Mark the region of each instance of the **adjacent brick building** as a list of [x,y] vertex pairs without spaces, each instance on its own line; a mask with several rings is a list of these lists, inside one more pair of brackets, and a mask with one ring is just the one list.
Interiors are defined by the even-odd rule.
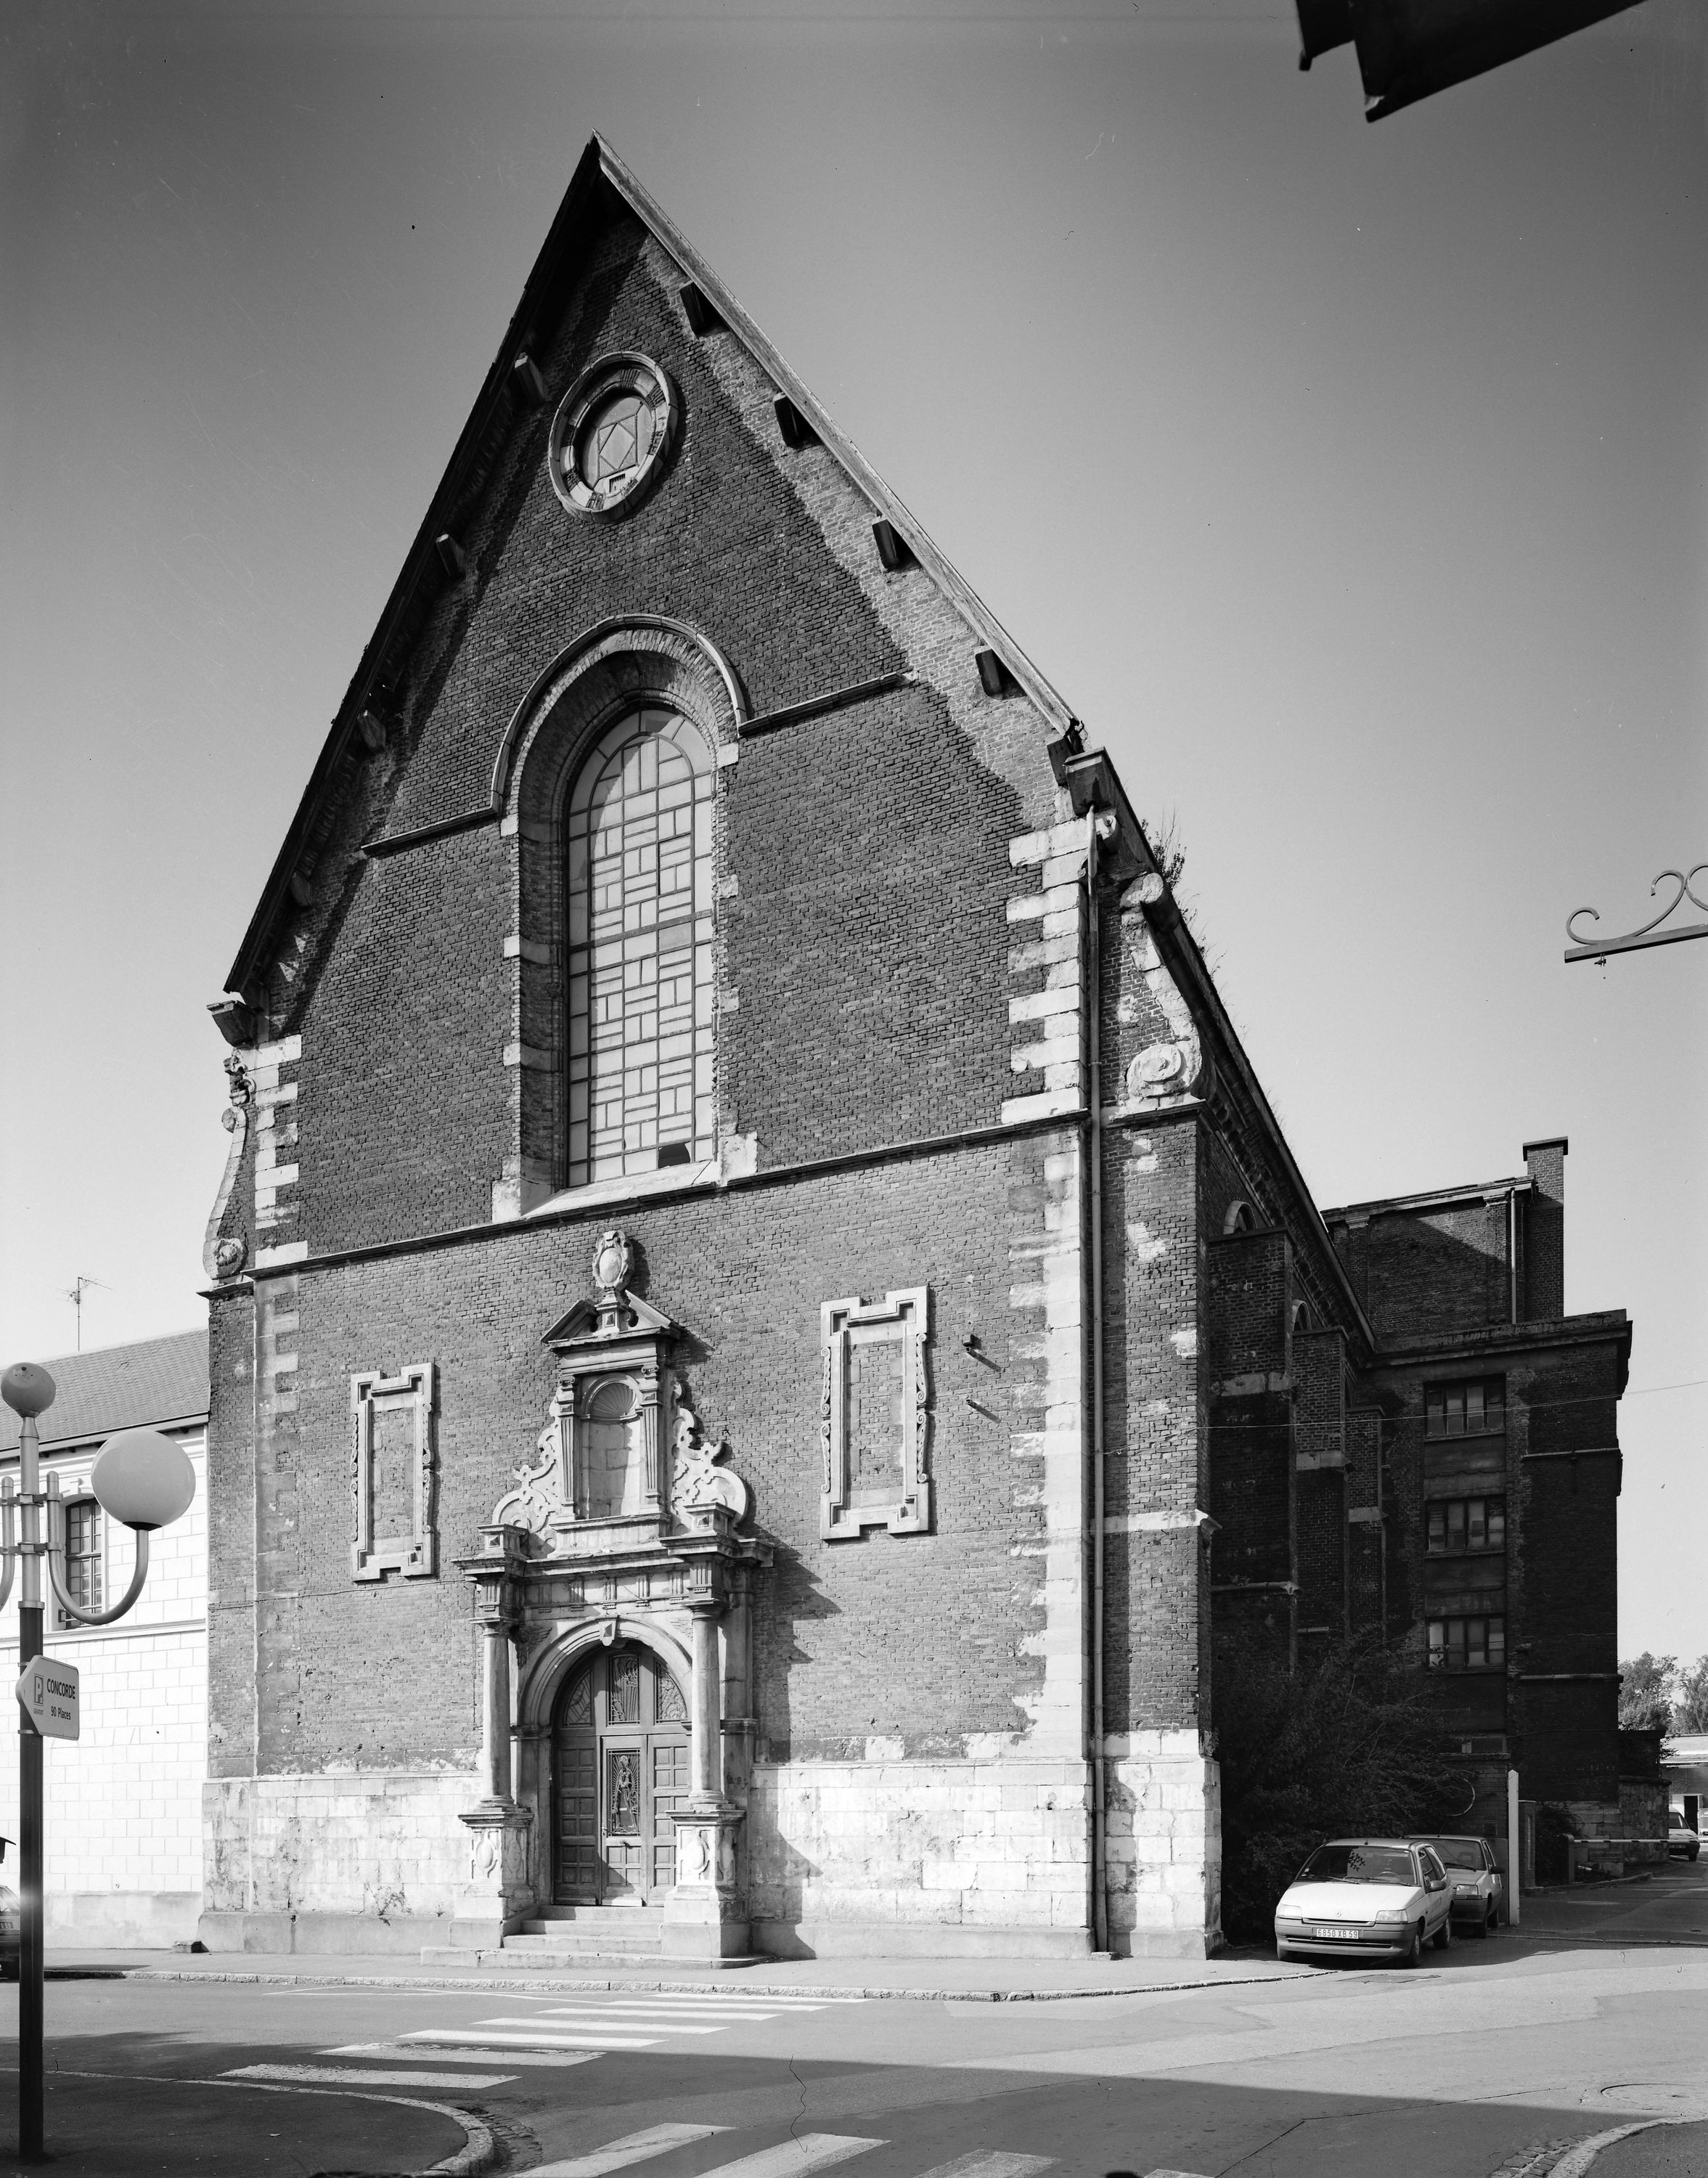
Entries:
[[[635,181],[596,140],[582,162],[311,780],[215,1014],[230,1044],[232,1158],[211,1223],[212,1621],[205,1937],[222,1948],[539,1945],[682,1951],[1202,1951],[1218,1939],[1219,1833],[1211,1683],[1215,1634],[1297,1646],[1376,1618],[1422,1647],[1424,1592],[1422,1414],[1437,1378],[1523,1379],[1556,1363],[1615,1396],[1626,1333],[1491,1316],[1481,1242],[1448,1238],[1437,1289],[1390,1261],[1389,1228],[1437,1232],[1433,1212],[1380,1205],[1324,1226],[1110,763]],[[1563,1522],[1612,1596],[1612,1527],[1574,1527],[1547,1468],[1508,1484],[1511,1524]],[[1555,1716],[1596,1754],[1581,1682],[1541,1679],[1482,1737]],[[1601,1453],[1557,1472],[1601,1502]],[[1599,1617],[1560,1667],[1600,1669]],[[1557,1230],[1541,1219],[1529,1261],[1558,1264]]]

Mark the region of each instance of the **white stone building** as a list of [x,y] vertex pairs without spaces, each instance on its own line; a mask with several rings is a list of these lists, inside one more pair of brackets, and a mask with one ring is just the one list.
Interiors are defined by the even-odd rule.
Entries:
[[[198,1331],[47,1361],[58,1391],[41,1420],[43,1475],[55,1475],[68,1505],[68,1584],[78,1601],[104,1609],[122,1595],[134,1569],[134,1536],[101,1513],[89,1492],[89,1472],[103,1441],[118,1429],[151,1426],[181,1442],[196,1469],[196,1496],[183,1519],[154,1536],[147,1586],[132,1612],[111,1628],[85,1628],[63,1617],[50,1599],[45,1616],[46,1648],[79,1666],[82,1684],[83,1736],[78,1743],[47,1742],[45,1765],[47,1932],[49,1946],[156,1947],[194,1939],[201,1904],[200,1794],[206,1755],[207,1568],[205,1459],[209,1393],[206,1333]],[[0,1833],[17,1838],[18,1761],[15,1737],[0,1759]],[[0,1621],[0,1670],[8,1684],[17,1675],[18,1623],[16,1589]],[[8,1409],[0,1428],[0,1475],[17,1476],[18,1420]],[[15,1848],[9,1847],[4,1876],[16,1883]]]

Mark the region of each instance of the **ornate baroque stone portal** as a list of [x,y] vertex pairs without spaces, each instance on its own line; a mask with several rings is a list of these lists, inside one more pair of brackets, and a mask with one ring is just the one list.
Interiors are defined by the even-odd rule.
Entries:
[[[482,1800],[463,1816],[474,1834],[469,1888],[453,1923],[453,1941],[476,1946],[494,1943],[550,1895],[551,1703],[565,1677],[602,1641],[632,1640],[653,1650],[689,1688],[690,1794],[675,1814],[677,1880],[665,1905],[665,1949],[677,1955],[736,1956],[747,1948],[741,1832],[751,1757],[750,1604],[754,1572],[770,1562],[770,1546],[746,1533],[751,1492],[727,1464],[728,1447],[706,1442],[671,1363],[679,1327],[628,1289],[632,1251],[619,1229],[601,1234],[594,1258],[594,1297],[578,1302],[544,1335],[556,1365],[545,1428],[482,1531],[479,1551],[457,1562],[474,1585],[476,1617],[485,1634]],[[512,1646],[525,1657],[515,1716],[520,1774],[512,1776]]]

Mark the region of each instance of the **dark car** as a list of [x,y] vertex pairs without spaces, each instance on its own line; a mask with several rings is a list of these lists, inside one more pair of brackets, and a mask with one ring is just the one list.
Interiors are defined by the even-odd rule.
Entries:
[[1492,1846],[1480,1836],[1414,1836],[1411,1842],[1430,1846],[1443,1864],[1449,1882],[1452,1919],[1486,1936],[1492,1935],[1500,1923],[1503,1884]]

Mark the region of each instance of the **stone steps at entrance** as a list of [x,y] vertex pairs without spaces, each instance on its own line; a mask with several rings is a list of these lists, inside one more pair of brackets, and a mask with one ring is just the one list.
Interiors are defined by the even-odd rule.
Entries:
[[521,1932],[503,1938],[501,1950],[515,1963],[549,1963],[603,1956],[634,1958],[659,1956],[663,1944],[664,1913],[660,1907],[578,1907],[558,1909],[554,1914],[525,1919]]

